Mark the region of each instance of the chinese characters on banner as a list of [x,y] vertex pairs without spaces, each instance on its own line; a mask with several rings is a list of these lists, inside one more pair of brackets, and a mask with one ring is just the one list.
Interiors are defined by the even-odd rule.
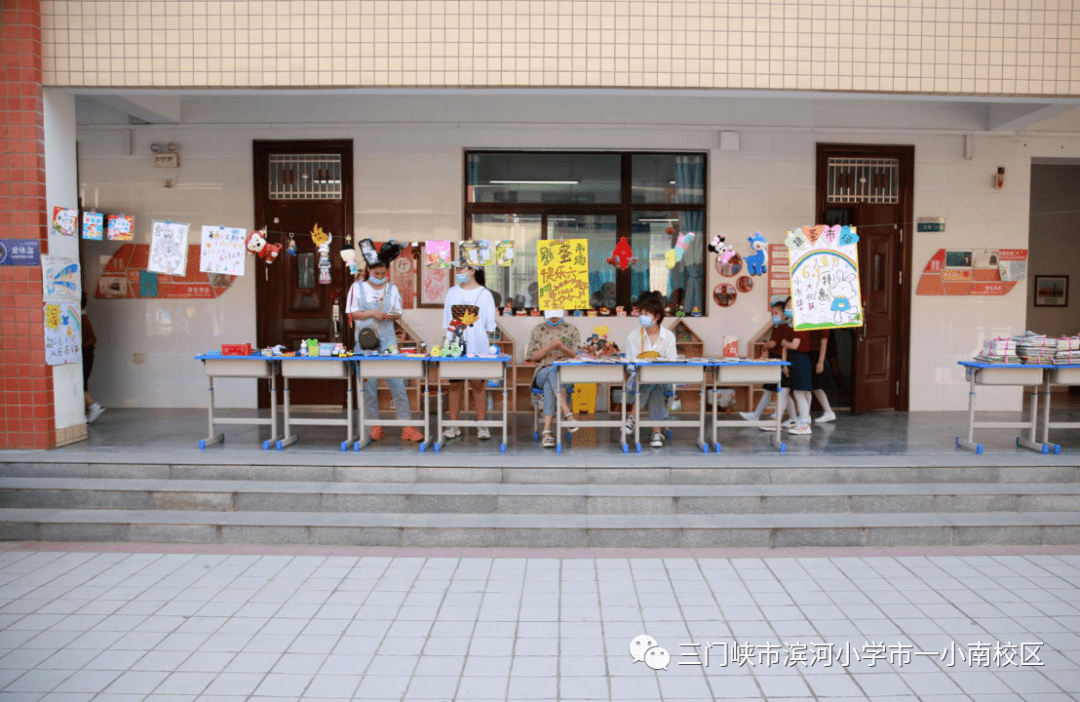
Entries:
[[181,276],[185,274],[188,247],[187,240],[189,228],[189,224],[176,222],[153,220],[152,231],[147,270],[165,274]]
[[81,323],[81,312],[78,303],[64,302],[62,303],[45,303],[44,311],[45,357],[48,365],[59,365],[80,363],[82,358],[81,349],[82,338]]
[[107,238],[111,241],[130,241],[133,239],[134,223],[134,218],[130,215],[121,214],[117,215],[109,215],[107,219]]
[[916,294],[957,296],[970,295],[1004,295],[1013,289],[1019,281],[1026,279],[1027,249],[991,249],[953,250],[939,249],[926,265],[917,285]]
[[74,208],[66,208],[56,205],[53,209],[53,216],[52,227],[55,232],[62,236],[73,237],[77,235],[77,223],[78,211]]
[[792,302],[793,325],[795,330],[850,327],[857,327],[863,324],[857,255],[858,236],[854,227],[817,225],[788,232],[785,242],[789,250],[789,260]]
[[41,255],[41,259],[43,286],[43,300],[49,302],[69,302],[77,304],[81,303],[81,280],[80,265],[78,259],[46,255]]
[[568,310],[589,308],[588,251],[588,239],[566,239],[564,240],[544,240],[538,242],[538,286],[539,306],[541,310],[556,309]]
[[212,226],[203,226],[200,262],[200,272],[215,273],[230,275],[244,275],[246,252],[246,229]]
[[0,265],[35,266],[40,265],[40,241],[36,239],[2,239],[0,243]]
[[104,218],[104,214],[98,212],[88,211],[83,213],[82,239],[89,240],[101,241],[103,237]]

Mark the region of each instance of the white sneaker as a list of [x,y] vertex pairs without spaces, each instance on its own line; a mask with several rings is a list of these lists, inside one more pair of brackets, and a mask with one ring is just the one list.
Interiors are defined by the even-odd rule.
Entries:
[[836,420],[836,416],[834,412],[827,412],[818,417],[814,421],[817,423],[825,423],[832,422]]
[[97,403],[93,403],[90,407],[87,416],[87,424],[94,422],[106,409]]
[[790,428],[795,426],[798,422],[794,419],[789,419],[782,422],[782,427],[786,428]]
[[481,440],[489,440],[491,437],[491,433],[488,427],[479,427],[477,431],[477,438]]
[[652,433],[650,444],[652,448],[663,448],[663,434],[657,430]]
[[623,435],[633,435],[635,424],[633,416],[627,418],[623,430]]
[[460,427],[448,427],[444,432],[444,438],[448,440],[460,437],[462,433]]
[[752,412],[746,412],[744,411],[739,413],[742,418],[747,421],[758,421],[759,417]]
[[786,429],[787,432],[794,435],[810,435],[812,432],[809,422],[805,423],[800,423]]

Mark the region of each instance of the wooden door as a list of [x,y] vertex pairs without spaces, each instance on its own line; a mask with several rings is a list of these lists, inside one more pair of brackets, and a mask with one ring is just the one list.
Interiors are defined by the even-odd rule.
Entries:
[[[339,254],[342,245],[352,239],[352,140],[330,141],[254,141],[255,227],[269,229],[268,241],[288,247],[290,231],[296,244],[296,256],[282,252],[273,264],[256,263],[257,331],[259,347],[281,344],[294,351],[305,338],[328,342],[340,341],[351,347],[351,339],[346,339],[345,306],[351,280]],[[343,382],[323,380],[290,380],[291,404],[343,406],[346,398]],[[318,264],[320,256],[310,234],[315,224],[333,236],[330,243],[331,283],[321,283]],[[268,407],[268,385],[260,382],[259,407]]]
[[912,197],[914,148],[908,146],[843,145],[818,144],[818,221],[829,224],[846,224],[858,227],[858,251],[864,326],[852,330],[852,410],[856,412],[890,409],[906,410],[908,406],[909,347]]

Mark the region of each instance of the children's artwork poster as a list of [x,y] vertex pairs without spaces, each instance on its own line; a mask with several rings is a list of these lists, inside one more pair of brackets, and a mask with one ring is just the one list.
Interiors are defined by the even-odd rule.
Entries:
[[479,267],[482,265],[480,255],[479,241],[475,240],[470,240],[459,243],[459,254],[466,262],[470,267]]
[[64,302],[60,303],[45,303],[44,310],[45,357],[47,365],[60,365],[82,363],[82,348],[81,311],[79,303]]
[[103,239],[104,217],[103,213],[91,211],[87,211],[83,213],[82,230],[82,238],[85,240],[101,241]]
[[791,295],[791,281],[789,263],[789,254],[787,246],[783,244],[770,244],[769,249],[769,258],[770,262],[768,274],[768,304],[770,309],[775,303],[786,301]]
[[75,208],[68,208],[56,205],[53,209],[52,228],[58,234],[62,236],[75,237],[78,229],[78,210]]
[[200,251],[200,271],[204,272],[238,276],[244,275],[246,252],[246,229],[226,227],[203,225],[202,230],[202,241]]
[[424,252],[425,268],[436,269],[449,269],[452,265],[451,240],[431,240],[424,243]]
[[863,325],[858,265],[857,236],[856,227],[817,225],[805,227],[789,232],[785,243],[789,250],[790,284],[792,296],[793,329],[798,330],[855,327]]
[[0,239],[0,265],[33,266],[40,266],[40,241],[36,239]]
[[107,219],[107,237],[109,241],[130,241],[133,239],[134,227],[134,219],[132,215],[119,214],[115,215],[109,215]]
[[98,279],[95,296],[99,299],[137,299],[149,297],[163,299],[213,299],[221,296],[231,286],[232,276],[202,273],[198,270],[199,244],[185,245],[186,268],[177,275],[169,275],[153,271],[148,268],[151,256],[151,245],[126,243],[120,246],[105,266]]
[[955,296],[978,295],[991,296],[1004,295],[1013,289],[1018,282],[1026,279],[1027,265],[1027,249],[988,249],[954,250],[939,249],[931,258],[924,269],[916,288],[916,294],[934,296]]
[[496,265],[501,266],[508,267],[512,265],[514,260],[514,245],[512,240],[505,240],[497,242],[495,250]]
[[47,255],[41,255],[41,262],[43,282],[43,300],[49,302],[71,302],[77,304],[81,302],[81,278],[80,265],[78,259]]
[[538,288],[539,306],[541,310],[556,309],[569,310],[589,308],[588,247],[588,239],[557,239],[538,241]]
[[444,304],[447,293],[451,286],[451,270],[447,268],[434,268],[426,266],[421,269],[420,294],[420,305],[430,307],[440,307]]
[[490,266],[494,264],[495,252],[495,242],[488,240],[476,240],[478,261],[480,266]]
[[151,241],[149,249],[149,258],[146,266],[147,270],[170,275],[185,275],[188,250],[187,240],[190,224],[168,221],[154,220],[152,224]]

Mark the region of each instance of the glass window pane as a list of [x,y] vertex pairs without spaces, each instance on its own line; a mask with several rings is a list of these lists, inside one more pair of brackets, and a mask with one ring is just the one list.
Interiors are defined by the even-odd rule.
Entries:
[[548,239],[588,239],[590,304],[594,309],[605,307],[613,313],[617,304],[616,289],[616,268],[607,262],[617,242],[617,217],[613,215],[553,215],[548,215]]
[[507,240],[514,241],[514,260],[511,266],[485,266],[486,286],[492,291],[497,307],[501,309],[510,298],[516,308],[537,306],[537,243],[541,235],[541,215],[494,214],[486,215],[477,214],[472,217],[472,239],[496,242]]
[[637,204],[704,204],[704,155],[648,154],[633,154],[632,159],[632,203]]
[[[702,231],[703,212],[634,212],[632,216],[632,236],[631,245],[638,262],[631,267],[631,302],[635,302],[644,291],[659,291],[673,309],[681,305],[688,314],[696,307],[703,315],[706,309],[704,296],[706,236]],[[666,253],[676,248],[680,233],[694,232],[695,236],[682,253],[681,258],[672,269],[667,267]]]
[[300,253],[296,256],[297,262],[297,289],[310,289],[315,287],[315,253]]
[[468,202],[487,203],[573,203],[577,204],[618,203],[621,197],[621,156],[617,154],[571,153],[476,153],[467,155]]

